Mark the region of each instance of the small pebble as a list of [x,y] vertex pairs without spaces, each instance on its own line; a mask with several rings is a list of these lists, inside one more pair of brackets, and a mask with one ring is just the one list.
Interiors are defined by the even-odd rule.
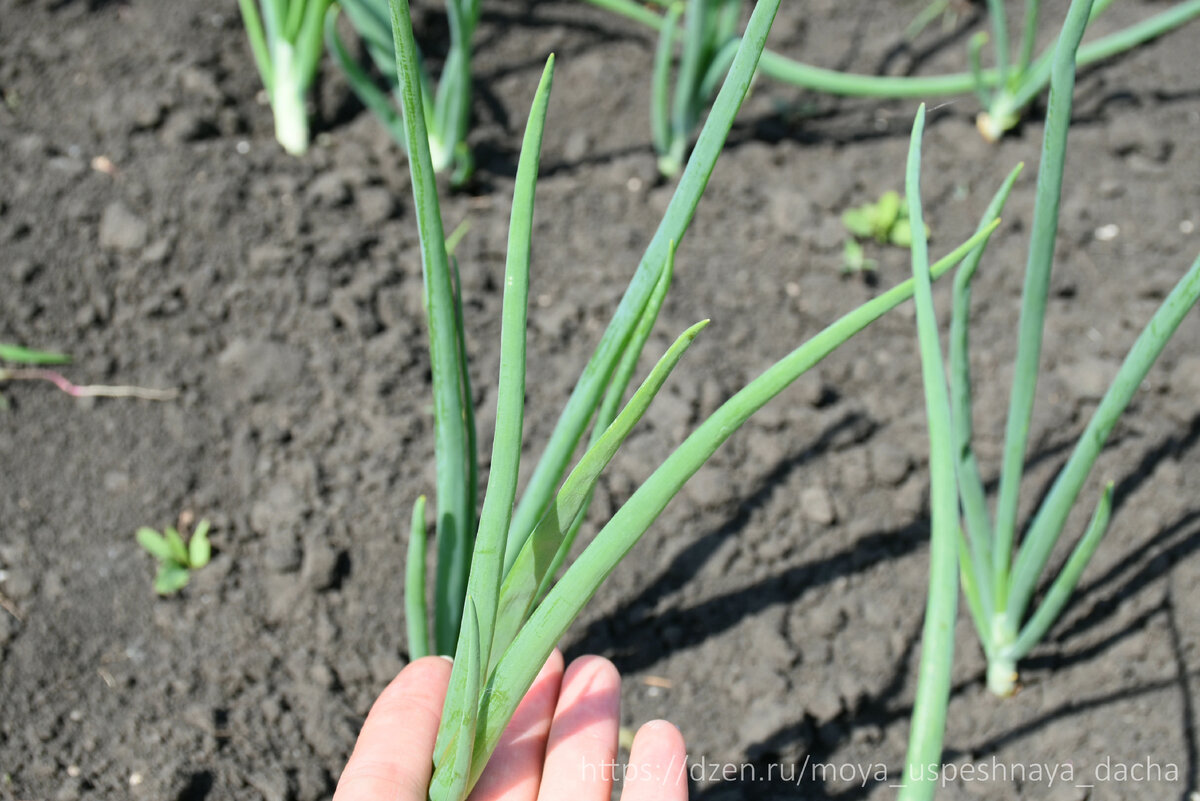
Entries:
[[94,171],[100,172],[114,177],[118,172],[117,168],[110,158],[104,155],[98,155],[93,158],[90,163],[91,167]]

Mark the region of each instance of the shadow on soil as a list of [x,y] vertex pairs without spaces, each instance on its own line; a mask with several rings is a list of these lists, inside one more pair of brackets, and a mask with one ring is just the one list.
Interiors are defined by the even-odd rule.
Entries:
[[[850,413],[828,428],[810,447],[778,464],[723,526],[701,537],[672,561],[659,579],[606,620],[594,623],[570,649],[571,654],[610,653],[623,671],[645,670],[674,651],[692,647],[771,605],[792,602],[807,591],[923,546],[927,532],[925,520],[915,520],[900,528],[865,536],[852,547],[823,560],[788,569],[755,585],[710,599],[687,609],[649,614],[661,599],[679,590],[698,572],[726,538],[737,535],[792,471],[828,450],[840,432],[863,423],[860,415]],[[1200,772],[1200,748],[1195,731],[1195,701],[1190,684],[1200,673],[1188,670],[1166,568],[1200,549],[1200,508],[1187,512],[1142,543],[1102,575],[1077,588],[1063,615],[1069,619],[1073,610],[1089,610],[1049,638],[1022,666],[1029,673],[1047,672],[1096,659],[1158,617],[1166,616],[1176,677],[1075,699],[965,748],[946,750],[946,762],[968,757],[978,762],[1056,721],[1146,695],[1177,689],[1186,746],[1183,787],[1193,787]],[[750,769],[738,780],[721,782],[693,792],[691,798],[707,800],[794,797],[850,801],[867,797],[880,780],[870,775],[858,786],[833,793],[817,765],[828,765],[857,732],[900,724],[912,714],[911,703],[896,703],[909,684],[921,633],[919,626],[908,633],[904,650],[882,690],[822,725],[808,716],[747,747]],[[1152,445],[1116,488],[1114,509],[1119,509],[1165,459],[1177,459],[1200,443],[1200,415],[1194,417],[1181,435],[1173,434]],[[1167,576],[1168,586],[1163,600],[1100,640],[1074,649],[1071,643],[1096,626],[1111,620],[1122,603]],[[677,641],[629,646],[639,631],[660,631],[669,627],[685,632]],[[1029,466],[1059,457],[1070,445],[1060,441],[1030,457]],[[982,671],[952,686],[952,698],[980,685],[985,677]],[[780,764],[781,756],[798,750],[805,754],[801,764]],[[889,765],[886,774],[893,783],[902,775],[903,765]]]

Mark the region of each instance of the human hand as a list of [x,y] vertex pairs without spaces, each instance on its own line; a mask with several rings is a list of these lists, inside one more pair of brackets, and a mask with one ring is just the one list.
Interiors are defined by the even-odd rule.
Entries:
[[[588,655],[574,660],[564,674],[562,654],[555,650],[522,701],[469,799],[474,801],[608,801],[616,770],[620,676],[611,661]],[[432,753],[451,671],[451,662],[439,657],[425,657],[410,664],[393,680],[372,706],[349,761],[340,778],[333,801],[425,801],[432,770]],[[684,742],[677,728],[663,720],[644,724],[634,739],[622,801],[687,801]]]

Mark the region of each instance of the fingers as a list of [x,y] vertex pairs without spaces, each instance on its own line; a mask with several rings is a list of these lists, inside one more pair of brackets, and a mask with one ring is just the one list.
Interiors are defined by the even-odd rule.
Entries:
[[[619,675],[611,663],[601,657],[584,657],[574,662],[564,676],[562,655],[556,649],[519,706],[471,796],[471,801],[607,801],[615,772],[619,706]],[[371,708],[350,759],[339,781],[333,801],[424,801],[433,768],[431,758],[451,670],[451,662],[434,656],[414,661],[397,676]],[[682,736],[672,724],[657,720],[642,727],[635,738],[625,777],[623,801],[687,801],[686,756]]]
[[685,745],[681,734],[672,724],[661,720],[647,723],[636,733],[625,775],[625,784],[622,795],[622,801],[687,801],[687,778]]
[[563,657],[556,648],[521,702],[502,736],[493,755],[470,796],[470,801],[533,801],[537,796],[551,723],[563,676]]
[[565,674],[550,732],[541,784],[538,795],[539,801],[609,801],[616,758],[620,696],[620,677],[612,663],[602,657],[586,656],[574,661]]
[[370,710],[350,759],[339,780],[333,801],[424,801],[432,770],[432,753],[451,671],[451,662],[438,657],[425,657],[407,665],[382,693]]

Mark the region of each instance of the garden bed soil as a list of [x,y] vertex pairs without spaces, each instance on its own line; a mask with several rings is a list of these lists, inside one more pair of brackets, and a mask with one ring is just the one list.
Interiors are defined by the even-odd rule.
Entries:
[[[434,489],[430,386],[415,230],[404,158],[329,68],[317,85],[315,146],[301,159],[280,152],[234,3],[0,0],[0,339],[69,352],[73,380],[179,388],[176,401],[74,400],[45,385],[3,386],[9,408],[0,415],[0,799],[326,799],[372,699],[405,663],[402,569],[411,503]],[[904,755],[927,576],[927,447],[912,307],[881,319],[763,410],[700,471],[603,588],[562,644],[568,655],[607,654],[625,673],[623,723],[666,717],[682,727],[697,774],[693,798],[892,798]],[[1022,692],[1007,701],[988,696],[977,641],[961,613],[946,745],[956,777],[940,798],[1187,798],[1200,771],[1194,698],[1200,661],[1200,316],[1190,315],[1115,432],[1069,528],[1078,533],[1104,479],[1118,482],[1112,527],[1062,620],[1024,665]],[[507,214],[520,131],[545,55],[558,52],[535,222],[526,474],[670,198],[648,144],[648,76],[655,42],[643,29],[577,2],[488,0],[478,40],[474,183],[445,197],[447,224],[471,223],[459,249],[481,443],[490,443]],[[867,249],[880,263],[874,282],[841,274],[841,210],[899,187],[914,103],[834,100],[763,81],[757,82],[678,257],[677,277],[648,350],[655,355],[692,321],[713,319],[601,483],[591,518],[602,522],[684,435],[746,381],[839,315],[907,276],[903,250]],[[1044,490],[1139,329],[1200,248],[1200,88],[1193,27],[1080,75],[1023,512]],[[997,473],[1041,131],[1040,112],[994,148],[975,134],[973,97],[933,107],[925,144],[924,195],[937,253],[963,240],[1009,168],[1028,163],[976,282],[974,339],[979,449],[987,479]],[[964,66],[965,22],[944,37],[936,27],[906,48],[898,35],[922,3],[824,0],[784,4],[771,44],[814,63],[865,72],[956,71]],[[167,526],[182,516],[211,519],[216,556],[176,598],[154,596],[152,561],[132,537],[137,526]],[[1163,3],[1120,2],[1096,26],[1104,32],[1162,9]],[[435,42],[445,24],[433,5],[416,14],[419,35]],[[1061,19],[1065,2],[1046,2],[1047,20]],[[947,281],[934,294],[946,322]]]

